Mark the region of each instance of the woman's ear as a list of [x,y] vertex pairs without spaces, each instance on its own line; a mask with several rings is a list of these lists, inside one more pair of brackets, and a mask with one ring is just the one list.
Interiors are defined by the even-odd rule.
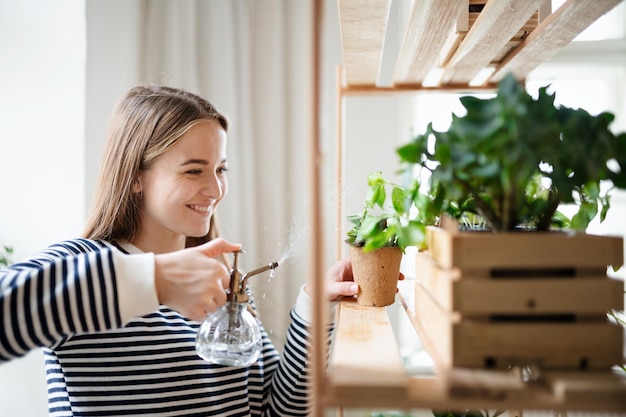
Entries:
[[138,176],[133,182],[132,191],[135,194],[141,194],[142,190],[142,187],[141,180]]

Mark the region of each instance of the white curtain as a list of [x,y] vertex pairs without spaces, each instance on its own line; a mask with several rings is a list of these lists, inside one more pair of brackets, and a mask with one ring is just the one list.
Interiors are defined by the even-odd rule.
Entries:
[[207,98],[230,117],[231,125],[228,142],[229,178],[230,191],[218,210],[223,236],[232,241],[242,243],[246,253],[240,257],[240,268],[245,271],[288,257],[278,268],[273,278],[267,273],[251,278],[250,282],[265,327],[278,345],[283,344],[289,311],[301,285],[307,280],[306,239],[307,179],[307,128],[310,98],[310,2],[283,0],[184,0],[143,0],[141,13],[141,79],[149,82],[184,87]]

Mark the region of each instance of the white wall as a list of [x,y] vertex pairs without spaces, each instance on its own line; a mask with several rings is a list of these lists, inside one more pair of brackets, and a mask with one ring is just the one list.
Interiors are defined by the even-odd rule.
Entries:
[[62,0],[52,3],[44,1],[22,1],[0,0],[0,54],[2,61],[0,68],[0,89],[2,96],[0,103],[0,175],[3,179],[2,194],[6,199],[0,207],[0,242],[15,247],[14,260],[18,260],[59,239],[75,236],[81,229],[84,215],[83,177],[85,82],[85,24],[82,2],[75,0]]
[[115,103],[127,90],[139,82],[139,57],[141,53],[140,46],[140,8],[143,3],[139,0],[91,0],[86,3],[87,40],[86,69],[86,106],[85,177],[85,209],[87,214],[92,200],[105,141],[106,131]]
[[[84,175],[85,35],[84,0],[28,1],[0,0],[0,99],[0,177],[2,181],[0,212],[0,243],[14,247],[13,261],[19,260],[56,241],[75,236],[80,232],[84,222]],[[0,416],[47,416],[46,391],[42,354],[37,351],[19,360],[0,366]]]

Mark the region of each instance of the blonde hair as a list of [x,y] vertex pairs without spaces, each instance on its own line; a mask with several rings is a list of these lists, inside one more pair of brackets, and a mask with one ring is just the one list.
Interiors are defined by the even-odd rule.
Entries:
[[[138,194],[133,192],[133,186],[138,179],[139,172],[150,167],[154,160],[165,152],[173,145],[195,124],[202,120],[216,120],[224,130],[228,130],[228,119],[205,99],[185,90],[161,86],[137,86],[128,91],[118,103],[112,117],[95,195],[84,234],[85,238],[111,241],[118,240],[132,241],[138,232],[139,223]],[[187,238],[187,246],[194,246],[215,238],[219,233],[214,214],[208,235],[200,238]]]

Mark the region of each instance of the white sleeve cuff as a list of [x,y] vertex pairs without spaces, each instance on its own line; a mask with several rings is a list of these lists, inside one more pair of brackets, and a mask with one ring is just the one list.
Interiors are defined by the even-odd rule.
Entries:
[[119,253],[115,253],[114,258],[116,277],[116,282],[118,290],[119,307],[122,323],[125,324],[133,318],[158,310],[159,304],[154,281],[155,275],[155,257],[153,253],[134,254],[130,255]]
[[[301,286],[299,293],[296,300],[295,309],[294,307],[295,312],[301,319],[310,324],[313,322],[313,299],[303,290],[306,284]],[[334,323],[335,313],[337,302],[329,302],[330,307],[328,313],[326,317],[326,324],[330,324]]]

